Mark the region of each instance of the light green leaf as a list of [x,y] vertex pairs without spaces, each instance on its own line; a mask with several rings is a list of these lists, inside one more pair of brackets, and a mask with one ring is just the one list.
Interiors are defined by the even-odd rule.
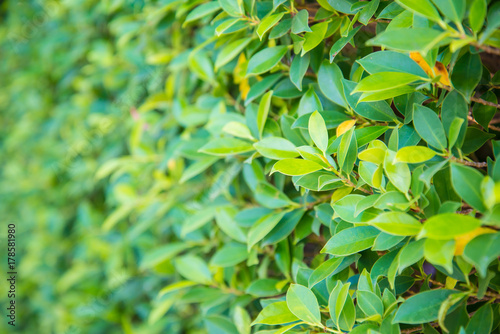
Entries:
[[243,51],[248,44],[252,41],[252,38],[243,38],[234,41],[228,44],[220,50],[217,56],[215,63],[215,70],[216,70],[227,64]]
[[425,237],[440,240],[448,240],[468,233],[480,227],[481,223],[479,220],[469,216],[451,213],[446,213],[433,216],[426,221],[419,236],[419,238]]
[[304,36],[305,40],[302,49],[302,55],[303,55],[313,49],[317,46],[322,42],[327,31],[328,26],[328,22],[321,22],[316,24],[311,28],[312,32],[306,32]]
[[247,250],[244,245],[232,244],[228,244],[219,249],[212,257],[209,264],[216,266],[221,267],[232,267],[246,260],[248,256]]
[[283,174],[292,176],[303,175],[308,174],[324,168],[317,163],[313,161],[306,160],[300,159],[284,159],[277,162],[273,167],[273,171],[277,171]]
[[191,281],[196,282],[202,284],[207,284],[207,285],[212,283],[212,275],[205,262],[200,257],[193,255],[185,255],[180,257],[175,260],[175,267],[179,274]]
[[406,85],[422,79],[422,78],[413,74],[400,72],[379,72],[366,77],[361,80],[355,88],[351,93],[352,94],[359,92],[373,92],[391,89]]
[[462,21],[465,14],[466,4],[466,0],[432,0],[439,10],[451,21],[456,23],[461,24]]
[[194,21],[211,14],[216,11],[220,9],[221,7],[218,1],[210,1],[210,2],[202,4],[198,6],[188,14],[185,21],[182,26],[184,26],[188,23]]
[[257,221],[250,229],[248,233],[248,248],[249,250],[257,243],[265,237],[279,222],[286,212],[272,212],[264,216]]
[[441,266],[446,269],[449,273],[453,273],[453,267],[452,262],[455,250],[456,244],[455,240],[441,240],[431,239],[427,238],[429,239],[425,239],[424,248],[424,255],[427,260],[434,265]]
[[258,27],[256,31],[261,41],[266,32],[270,29],[277,23],[280,21],[283,16],[284,16],[285,12],[281,12],[281,13],[274,14],[269,16],[262,20]]
[[411,175],[409,167],[406,163],[398,162],[394,163],[396,154],[397,153],[387,149],[386,156],[384,162],[384,170],[389,179],[394,186],[403,193],[407,193],[410,187],[411,181]]
[[424,146],[408,146],[400,149],[395,156],[396,162],[415,163],[420,163],[432,159],[436,154],[436,152]]
[[432,3],[428,0],[395,0],[398,4],[407,9],[424,17],[433,21],[440,21],[441,18],[438,12]]
[[205,145],[199,149],[199,153],[200,152],[212,155],[220,156],[224,156],[244,153],[249,152],[254,150],[254,149],[251,143],[239,139],[233,138],[219,138],[217,139],[213,139]]
[[247,70],[247,75],[257,75],[266,72],[270,70],[279,63],[288,50],[287,46],[280,45],[274,47],[266,48],[253,55],[250,59],[248,63]]
[[377,236],[380,232],[375,228],[370,226],[356,226],[341,231],[333,236],[322,249],[320,253],[327,253],[338,256],[344,256],[357,253],[372,246]]
[[308,127],[309,134],[316,145],[322,152],[325,152],[328,146],[328,133],[324,119],[318,111],[314,111],[310,117]]
[[243,15],[243,11],[242,7],[243,1],[239,0],[218,0],[221,6],[224,10],[226,12],[231,16],[238,17]]
[[374,226],[378,229],[388,234],[402,236],[413,236],[419,234],[422,228],[422,225],[419,221],[408,214],[401,212],[384,212],[376,217],[375,219],[369,221],[368,224]]
[[299,154],[296,149],[295,145],[289,141],[283,138],[279,137],[267,137],[254,144],[255,149],[262,155],[268,158],[276,160],[284,159],[289,158],[293,158],[299,156]]
[[274,325],[284,324],[297,321],[299,320],[289,309],[286,301],[281,301],[270,304],[263,309],[252,323],[252,327],[257,324]]
[[288,307],[292,313],[302,320],[309,323],[321,325],[321,318],[319,306],[317,299],[313,292],[307,288],[301,285],[297,284],[291,284],[287,292],[286,296],[286,300]]
[[271,104],[271,100],[273,93],[272,89],[271,91],[267,92],[262,98],[260,102],[257,114],[257,126],[260,138],[262,138],[262,135],[267,119],[270,109]]

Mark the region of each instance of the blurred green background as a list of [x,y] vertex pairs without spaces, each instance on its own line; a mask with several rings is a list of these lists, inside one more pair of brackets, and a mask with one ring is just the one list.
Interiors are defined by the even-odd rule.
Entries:
[[[153,162],[156,166],[161,161],[164,148],[156,142],[159,138],[168,139],[165,135],[167,120],[154,119],[155,126],[149,126],[138,120],[137,109],[148,95],[164,90],[166,68],[161,64],[175,54],[175,34],[173,1],[86,0],[50,1],[5,1],[1,3],[0,50],[1,161],[0,198],[2,273],[7,269],[6,240],[7,224],[16,223],[18,275],[16,299],[17,310],[16,331],[23,333],[126,333],[134,326],[134,333],[157,333],[167,321],[149,325],[146,321],[151,309],[151,302],[167,281],[159,276],[150,276],[138,267],[142,254],[165,241],[159,231],[144,233],[162,214],[158,207],[162,202],[157,189],[146,195],[154,174]],[[119,205],[125,203],[130,209],[139,204],[145,213],[131,218],[136,222],[135,228],[124,234],[117,230],[106,232],[102,229],[103,220]],[[104,162],[111,162],[108,168],[124,168],[111,180],[96,177],[96,173]],[[0,305],[6,305],[7,280],[2,279],[0,285]],[[0,323],[0,333],[13,332],[8,328],[4,309]],[[172,332],[176,332],[176,320],[169,319]],[[125,217],[128,212],[115,213],[116,220]]]

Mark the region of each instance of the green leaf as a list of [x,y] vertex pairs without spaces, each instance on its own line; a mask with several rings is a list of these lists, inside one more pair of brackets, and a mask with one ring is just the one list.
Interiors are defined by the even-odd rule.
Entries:
[[308,323],[317,324],[321,325],[321,318],[319,306],[317,299],[313,292],[307,288],[301,285],[297,284],[291,284],[287,292],[286,296],[286,300],[288,307],[292,313],[300,319]]
[[401,212],[384,212],[376,217],[375,219],[369,221],[368,224],[374,226],[378,229],[388,234],[402,236],[413,236],[419,234],[422,228],[422,225],[419,221],[408,214]]
[[305,40],[302,49],[302,55],[310,51],[320,44],[323,40],[327,31],[328,26],[328,22],[321,22],[316,24],[311,28],[312,32],[306,32],[304,36]]
[[[335,111],[318,111],[321,115],[325,122],[327,129],[332,129],[337,127],[343,122],[351,119],[349,116],[343,113]],[[312,112],[301,116],[293,123],[292,128],[297,128],[308,129],[309,120]]]
[[370,291],[361,291],[357,290],[357,302],[360,308],[366,316],[370,317],[378,315],[380,320],[383,314],[384,308],[382,301],[377,295]]
[[409,298],[401,305],[396,313],[394,320],[395,323],[418,324],[426,323],[437,320],[440,306],[449,296],[459,292],[454,290],[442,289],[421,292]]
[[271,209],[275,209],[285,207],[290,205],[291,203],[290,199],[282,192],[273,186],[266,182],[260,182],[255,189],[255,199],[263,206]]
[[264,49],[253,55],[250,59],[248,63],[247,70],[247,75],[257,75],[266,72],[270,70],[277,65],[286,53],[288,49],[287,46],[282,45]]
[[444,151],[447,146],[447,141],[444,129],[439,118],[436,113],[432,110],[426,107],[419,105],[415,104],[413,111],[413,121],[415,129],[422,139],[423,139],[430,145],[439,150]]
[[486,212],[481,191],[481,183],[484,177],[480,172],[471,167],[453,163],[451,166],[451,175],[452,185],[458,195],[459,195],[469,204],[476,209],[482,212]]
[[396,152],[390,151],[392,150],[387,150],[385,158],[383,167],[386,174],[389,179],[394,186],[403,193],[407,193],[410,187],[411,181],[411,175],[409,167],[406,163],[398,162],[394,163],[396,155]]
[[281,13],[274,14],[269,16],[262,20],[257,28],[256,32],[260,39],[261,40],[266,32],[279,22],[285,14],[285,12],[281,12]]
[[457,61],[453,68],[450,78],[454,88],[461,92],[469,103],[472,95],[482,76],[482,66],[479,54],[472,54],[469,52],[467,52]]
[[406,85],[404,86],[397,87],[384,90],[371,92],[366,92],[362,93],[359,99],[359,102],[369,102],[385,100],[402,95],[406,95],[415,91],[415,88],[411,86]]
[[333,322],[336,326],[344,330],[350,331],[354,325],[356,317],[356,313],[354,305],[351,296],[349,295],[349,291],[350,283],[343,284],[338,280],[336,285],[333,289],[329,297],[328,303],[330,315]]
[[383,72],[402,72],[412,74],[424,78],[428,76],[419,65],[407,55],[402,53],[391,51],[377,51],[369,54],[363,58],[357,61],[366,71],[372,74]]
[[228,44],[220,50],[217,56],[215,63],[215,69],[216,71],[220,68],[228,63],[241,53],[247,46],[252,40],[252,38],[243,38],[234,41]]
[[463,255],[467,261],[475,266],[481,277],[486,277],[489,264],[500,256],[500,233],[490,233],[486,234],[480,235],[470,241],[465,247]]
[[229,245],[225,245],[216,252],[211,259],[210,264],[215,266],[224,267],[231,267],[236,265],[246,260],[248,256],[247,250],[244,245],[230,244]]
[[302,92],[302,81],[305,74],[309,66],[310,60],[310,54],[306,54],[301,57],[298,55],[295,56],[290,67],[290,79],[293,84]]
[[184,26],[188,23],[209,15],[216,11],[218,11],[221,7],[218,1],[210,1],[210,2],[202,4],[198,6],[193,10],[189,13],[184,22],[183,25]]
[[358,92],[374,92],[379,91],[386,90],[399,87],[422,79],[422,78],[413,74],[400,72],[379,72],[368,76],[360,81],[351,93],[352,94]]
[[175,260],[175,267],[179,274],[191,281],[196,282],[202,284],[207,284],[207,285],[212,283],[212,275],[205,262],[200,257],[193,255],[185,255],[180,257]]
[[380,2],[380,0],[373,0],[375,1],[370,1],[362,10],[358,19],[358,21],[365,25],[367,25],[369,21],[375,13],[379,6]]
[[429,239],[425,239],[424,248],[424,255],[427,260],[434,265],[438,266],[442,266],[449,273],[453,272],[453,266],[452,262],[456,246],[455,240],[441,240],[431,239],[427,238]]
[[315,91],[313,87],[314,86],[310,86],[306,93],[304,94],[300,100],[298,108],[298,116],[302,116],[306,114],[312,113],[316,111],[322,111],[323,109],[322,104]]
[[390,122],[398,119],[386,101],[371,102],[358,102],[361,95],[360,93],[350,94],[356,85],[356,83],[348,80],[342,79],[343,86],[346,99],[351,108],[353,108],[355,112],[361,116],[375,121]]
[[395,158],[397,162],[414,163],[421,163],[428,160],[432,159],[436,154],[436,152],[424,146],[408,146],[400,149],[396,154]]
[[424,17],[433,21],[440,21],[441,18],[437,10],[429,0],[396,0],[396,2],[404,8],[405,8]]
[[227,123],[226,123],[222,129],[222,131],[227,133],[236,137],[244,138],[245,139],[254,140],[254,139],[249,128],[244,124],[240,122],[235,121],[231,121]]
[[283,138],[279,137],[267,137],[254,144],[255,149],[262,155],[268,158],[276,160],[291,158],[297,157],[299,154],[296,149],[295,145],[289,141]]
[[224,10],[227,13],[231,16],[238,17],[243,15],[242,2],[243,1],[237,0],[218,0],[221,6]]
[[[492,106],[484,105],[479,103],[475,103],[473,109],[473,114],[474,118],[483,128],[488,129],[489,124],[495,115],[497,111],[496,107]],[[497,104],[498,100],[496,96],[491,90],[481,96],[481,99]]]
[[340,143],[338,152],[337,156],[339,164],[339,168],[348,175],[352,170],[356,160],[358,147],[357,146],[356,135],[353,128],[352,128],[342,135],[342,138]]
[[486,15],[487,5],[486,0],[474,0],[471,5],[469,11],[469,20],[470,26],[475,33],[477,33],[482,29],[484,22],[485,17]]
[[236,222],[234,221],[235,210],[231,210],[227,208],[217,208],[215,216],[216,223],[223,232],[233,239],[237,241],[245,243],[246,241],[246,235]]
[[430,49],[440,45],[447,36],[447,32],[443,32],[429,28],[402,28],[383,32],[367,42],[368,45],[372,45],[381,46],[400,51],[418,51],[424,54],[426,54]]
[[286,301],[280,301],[268,305],[260,312],[256,319],[252,322],[252,326],[257,324],[274,325],[284,324],[300,320],[294,314],[290,312]]
[[441,117],[444,128],[449,138],[450,137],[451,125],[454,120],[458,118],[463,120],[460,130],[457,137],[457,146],[461,147],[464,140],[467,128],[467,119],[469,111],[468,107],[467,102],[461,94],[457,91],[453,91],[448,93],[446,97],[443,101],[441,111]]
[[297,34],[301,33],[302,32],[309,32],[313,31],[309,28],[308,24],[309,14],[307,10],[306,9],[302,9],[293,17],[292,22],[292,33]]
[[277,171],[283,174],[292,176],[303,175],[308,174],[324,168],[317,163],[312,161],[300,159],[284,159],[277,162],[273,167],[273,171]]
[[324,119],[318,111],[312,113],[309,119],[308,127],[308,131],[311,138],[317,147],[323,152],[325,152],[328,146],[328,133]]
[[188,58],[188,62],[190,70],[198,76],[201,80],[209,82],[214,82],[215,80],[214,72],[212,62],[208,56],[203,52],[196,52],[190,54]]
[[347,36],[343,37],[336,41],[330,50],[330,63],[332,63],[337,54],[344,48],[347,43],[350,43],[353,38],[357,32],[361,29],[361,26],[358,26],[350,31]]
[[466,334],[492,333],[491,332],[493,326],[494,316],[493,311],[490,303],[487,303],[474,313],[469,322],[466,329]]
[[185,182],[199,174],[215,163],[219,158],[220,157],[211,156],[207,156],[198,160],[185,169],[179,182],[181,184]]
[[461,24],[462,21],[465,14],[466,4],[466,0],[432,0],[439,10],[451,21],[456,23]]
[[257,243],[261,240],[276,226],[283,216],[284,216],[285,212],[273,212],[266,215],[259,219],[250,229],[248,233],[248,251]]
[[217,138],[210,141],[205,145],[199,149],[199,152],[217,156],[224,156],[244,153],[249,152],[254,150],[254,149],[251,143],[239,139],[233,138]]
[[326,59],[322,63],[318,73],[318,84],[321,91],[328,99],[342,107],[347,108],[348,106],[344,93],[343,85],[341,80],[343,79],[343,75],[340,69],[336,63],[329,63]]
[[440,240],[445,240],[452,239],[458,236],[466,234],[476,229],[481,225],[480,221],[470,216],[451,213],[446,213],[433,216],[426,221],[419,236],[419,238],[425,237]]
[[366,249],[372,247],[377,236],[380,232],[375,228],[370,226],[356,226],[341,231],[333,236],[322,249],[320,253],[327,253],[338,256],[344,256],[354,254]]
[[357,255],[353,255],[341,258],[331,258],[324,262],[315,269],[312,273],[308,280],[308,285],[310,289],[315,285],[328,277],[336,274],[340,272],[346,268],[359,259],[360,256],[356,254]]
[[259,106],[257,114],[257,126],[260,138],[262,138],[262,134],[267,120],[270,109],[271,104],[271,100],[273,93],[273,91],[271,90],[263,96],[259,104]]
[[280,281],[276,279],[265,278],[261,279],[257,279],[252,282],[247,288],[245,292],[255,297],[269,297],[274,296],[280,294],[283,289],[279,287],[280,285]]

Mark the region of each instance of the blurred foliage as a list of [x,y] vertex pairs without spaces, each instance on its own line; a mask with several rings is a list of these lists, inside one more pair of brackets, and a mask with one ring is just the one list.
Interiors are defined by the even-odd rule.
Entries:
[[[219,0],[101,1],[9,1],[2,3],[0,104],[2,108],[0,210],[4,223],[17,225],[17,331],[24,333],[323,333],[499,333],[500,179],[499,95],[500,2],[481,0],[432,0],[361,1],[349,0],[291,1]],[[1,332],[13,330],[2,320]]]

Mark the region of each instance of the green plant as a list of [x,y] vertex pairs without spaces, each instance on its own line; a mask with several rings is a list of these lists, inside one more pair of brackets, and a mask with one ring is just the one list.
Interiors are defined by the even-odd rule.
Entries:
[[[52,237],[41,232],[39,239],[53,242],[69,236],[83,251],[71,253],[61,267],[63,292],[75,285],[74,299],[54,293],[70,311],[81,307],[83,296],[96,293],[97,281],[84,282],[89,268],[110,282],[114,272],[125,272],[127,290],[105,304],[105,312],[90,319],[61,310],[69,319],[57,325],[46,319],[47,332],[63,332],[75,322],[80,331],[108,331],[118,323],[126,333],[322,333],[499,333],[500,173],[499,107],[500,2],[481,0],[405,0],[387,1],[321,0],[317,2],[231,0],[197,1],[176,0],[141,3],[107,2],[89,22],[111,21],[110,26],[90,37],[92,48],[73,41],[82,53],[67,61],[68,68],[83,68],[70,89],[54,88],[65,98],[53,100],[54,92],[47,92],[47,110],[59,106],[58,121],[65,121],[68,96],[80,111],[74,120],[92,120],[90,101],[113,105],[108,96],[122,92],[129,79],[148,84],[129,105],[119,105],[114,116],[108,116],[107,107],[95,117],[112,117],[116,133],[106,126],[105,144],[83,158],[89,163],[69,175],[67,184],[51,184],[51,194],[61,202],[52,210],[63,210],[57,224],[62,232]],[[42,186],[34,202],[48,218],[53,213],[47,209]],[[18,150],[21,135],[6,133],[12,144],[4,151]],[[12,167],[31,161],[25,147]],[[65,168],[48,171],[48,178],[66,175]],[[15,189],[14,203],[32,197]],[[68,204],[73,184],[79,206]],[[44,167],[54,152],[42,151]],[[23,103],[16,103],[16,115],[24,116]],[[48,36],[35,43],[42,53]],[[54,127],[73,136],[64,123]],[[35,314],[42,297],[26,313]],[[68,27],[72,21],[62,15],[58,18]],[[64,82],[64,74],[55,73],[56,79]],[[58,141],[52,137],[42,148]],[[159,71],[144,71],[151,64]],[[26,252],[34,259],[37,249]],[[11,169],[9,175],[23,178]],[[81,230],[73,230],[74,219]],[[41,71],[48,77],[51,68]]]

